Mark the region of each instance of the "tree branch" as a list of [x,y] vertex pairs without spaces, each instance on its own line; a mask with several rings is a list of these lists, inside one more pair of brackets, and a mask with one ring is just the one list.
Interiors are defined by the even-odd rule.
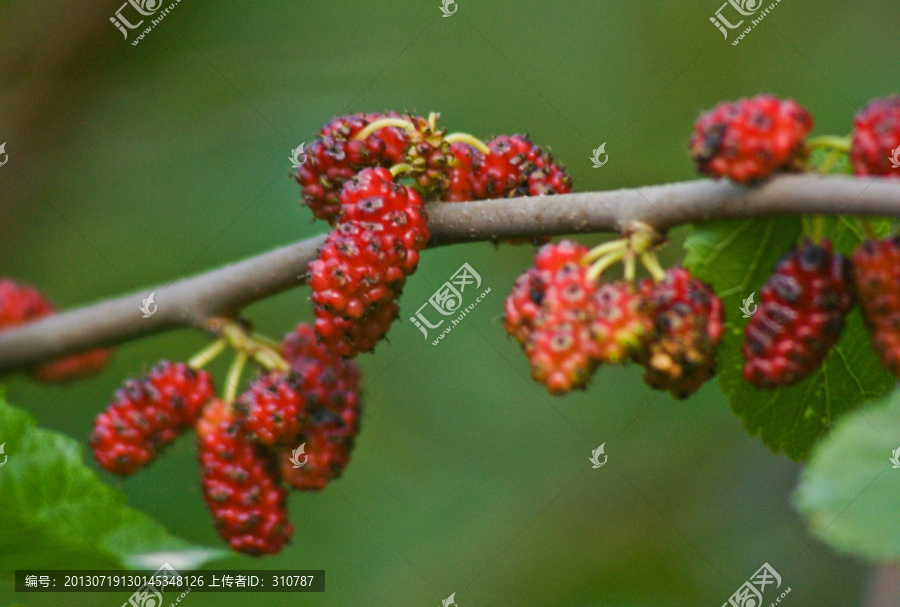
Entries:
[[[761,217],[796,214],[900,216],[900,180],[844,177],[801,175],[778,177],[756,187],[739,186],[729,182],[702,180],[612,191],[495,200],[464,203],[436,203],[428,207],[431,246],[506,238],[622,230],[631,221],[643,221],[663,232],[675,226],[718,219]],[[223,317],[233,317],[248,305],[304,283],[307,263],[314,258],[325,237],[321,235],[189,278],[66,312],[0,334],[0,373],[9,372],[75,352],[105,346],[180,327],[209,330],[211,321]],[[139,310],[142,300],[154,290],[159,311],[145,320]]]
[[900,607],[900,564],[886,563],[873,567],[866,591],[866,596],[863,607]]

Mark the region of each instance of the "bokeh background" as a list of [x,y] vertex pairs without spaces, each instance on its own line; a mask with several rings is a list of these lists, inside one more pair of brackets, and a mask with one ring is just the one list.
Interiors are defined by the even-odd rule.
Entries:
[[[867,99],[897,91],[897,3],[886,0],[846,2],[783,1],[735,48],[709,22],[718,1],[494,2],[459,0],[457,14],[443,19],[438,2],[183,1],[135,48],[109,22],[119,1],[6,0],[0,4],[0,143],[6,140],[9,163],[0,169],[0,273],[38,284],[63,308],[149,287],[325,231],[298,203],[298,186],[288,178],[288,154],[336,113],[389,110],[440,111],[443,126],[483,137],[525,131],[567,163],[579,190],[610,189],[694,178],[685,143],[698,112],[724,100],[765,91],[795,98],[816,116],[815,134],[850,132],[852,115]],[[213,567],[318,568],[327,570],[327,592],[301,595],[191,594],[182,605],[435,605],[455,591],[458,605],[686,607],[721,604],[765,561],[782,573],[792,605],[859,605],[870,569],[815,543],[787,502],[800,468],[747,435],[713,382],[685,403],[645,388],[638,369],[602,369],[589,391],[554,400],[528,378],[526,360],[500,324],[503,298],[532,257],[532,247],[473,244],[426,251],[400,302],[406,318],[465,261],[479,272],[492,293],[436,347],[408,322],[399,322],[373,355],[364,355],[366,416],[354,457],[343,478],[320,494],[291,496],[294,542],[275,558],[234,557]],[[142,372],[161,357],[184,359],[207,342],[199,332],[180,331],[125,344],[102,376],[67,388],[41,387],[17,377],[6,379],[10,400],[37,416],[41,424],[86,442],[94,418],[125,375]],[[199,494],[194,444],[185,438],[151,468],[120,484],[132,503],[193,543],[221,545]],[[263,332],[277,337],[312,314],[304,287],[252,306],[246,313]],[[118,605],[125,595],[22,595],[0,585],[0,605]],[[592,449],[605,442],[609,463],[594,471],[587,460]],[[589,155],[607,141],[607,166],[592,170]],[[670,263],[680,260],[682,229],[664,254]]]

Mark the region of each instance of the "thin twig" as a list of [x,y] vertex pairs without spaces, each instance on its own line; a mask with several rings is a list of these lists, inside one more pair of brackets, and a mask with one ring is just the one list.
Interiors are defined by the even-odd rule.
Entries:
[[[612,191],[429,205],[429,225],[432,235],[430,246],[505,238],[609,231],[622,232],[631,222],[644,221],[662,233],[675,226],[717,219],[763,217],[796,214],[811,214],[875,216],[900,216],[900,181],[846,176],[793,175],[779,177],[753,187],[735,185],[730,182],[702,180]],[[123,342],[180,327],[208,330],[220,318],[235,318],[245,306],[305,283],[306,267],[326,238],[318,236],[208,272],[66,312],[0,334],[0,373],[20,369],[70,353]],[[150,318],[143,318],[139,309],[144,298],[155,290],[158,309]]]

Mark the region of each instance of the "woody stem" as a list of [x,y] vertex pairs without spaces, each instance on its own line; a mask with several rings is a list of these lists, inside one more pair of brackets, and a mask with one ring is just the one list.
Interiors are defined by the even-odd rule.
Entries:
[[[662,234],[675,226],[727,219],[743,220],[779,216],[808,216],[813,214],[900,217],[900,180],[842,175],[805,175],[780,175],[751,188],[724,181],[699,180],[616,190],[564,194],[552,197],[523,197],[458,203],[440,202],[428,206],[429,247],[508,238],[624,231],[637,221]],[[306,283],[307,274],[300,270],[316,257],[327,236],[323,234],[276,248],[203,273],[102,300],[0,332],[0,375],[21,370],[67,355],[131,341],[141,337],[187,327],[208,331],[216,319],[235,318],[245,307]],[[136,318],[136,306],[152,291],[167,304],[148,319]]]

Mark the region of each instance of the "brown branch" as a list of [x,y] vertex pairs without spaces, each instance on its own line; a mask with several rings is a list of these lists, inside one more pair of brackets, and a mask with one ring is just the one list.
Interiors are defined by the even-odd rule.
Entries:
[[873,568],[867,588],[864,607],[900,607],[900,564],[885,563]]
[[[663,232],[675,226],[718,219],[760,217],[793,214],[843,214],[877,216],[900,216],[900,180],[802,175],[779,177],[757,187],[742,187],[727,182],[703,180],[623,190],[459,203],[439,203],[429,206],[430,246],[506,238],[622,230],[629,222],[640,220]],[[326,237],[317,236],[199,275],[59,314],[23,327],[0,333],[0,374],[75,352],[122,342],[179,327],[208,329],[211,319],[236,316],[247,305],[303,284],[306,266]],[[138,306],[154,290],[158,311],[149,318],[143,318]]]

